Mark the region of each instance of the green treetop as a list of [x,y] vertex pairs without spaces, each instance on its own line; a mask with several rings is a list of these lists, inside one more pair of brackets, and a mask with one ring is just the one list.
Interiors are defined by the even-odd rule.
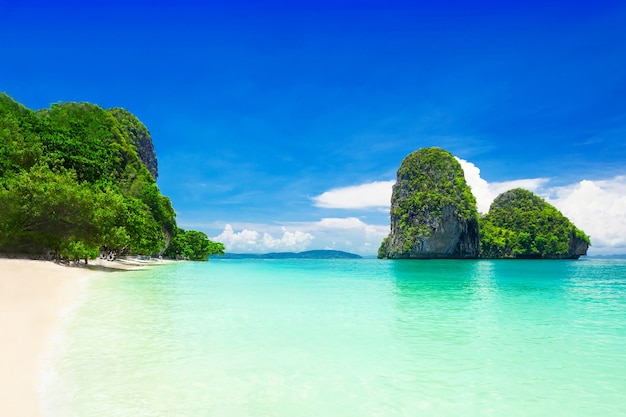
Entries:
[[207,261],[210,255],[224,255],[224,245],[220,243],[211,241],[205,233],[197,231],[186,231],[182,229],[178,229],[176,236],[173,238],[164,254],[166,256],[175,259],[185,259],[199,261]]

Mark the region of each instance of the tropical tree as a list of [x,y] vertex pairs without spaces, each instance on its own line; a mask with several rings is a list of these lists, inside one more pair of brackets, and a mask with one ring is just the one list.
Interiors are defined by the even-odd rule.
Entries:
[[211,255],[219,255],[224,254],[224,244],[211,241],[205,233],[198,231],[178,229],[175,237],[173,238],[164,254],[165,256],[177,259],[185,259],[199,261],[207,261]]

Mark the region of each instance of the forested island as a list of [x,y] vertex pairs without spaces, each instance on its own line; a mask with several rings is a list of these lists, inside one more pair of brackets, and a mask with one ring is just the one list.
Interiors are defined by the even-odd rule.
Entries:
[[460,164],[449,152],[436,147],[420,149],[408,155],[401,163],[393,189],[390,214],[391,222],[391,233],[382,241],[377,257],[397,259],[464,258],[575,259],[586,254],[590,241],[589,237],[574,225],[554,207],[528,190],[516,189],[505,192],[494,200],[487,214],[480,216],[477,211],[475,198],[466,182]]
[[106,110],[89,103],[60,103],[38,111],[30,110],[3,93],[0,100],[0,252],[24,254],[66,260],[92,259],[103,253],[110,257],[127,254],[162,256],[182,259],[207,260],[209,255],[223,253],[224,245],[210,241],[203,232],[178,229],[171,200],[162,195],[156,183],[158,172],[157,159],[148,129],[132,113],[120,108]]
[[590,240],[586,234],[575,226],[558,210],[530,191],[521,188],[517,188],[501,194],[493,201],[487,214],[480,218],[480,255],[484,258],[577,258],[582,255],[586,255]]

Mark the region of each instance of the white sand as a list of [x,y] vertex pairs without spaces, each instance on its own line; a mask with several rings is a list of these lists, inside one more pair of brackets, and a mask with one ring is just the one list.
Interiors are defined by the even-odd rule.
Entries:
[[61,314],[62,310],[71,306],[78,296],[82,278],[95,273],[85,268],[61,266],[51,262],[14,259],[0,259],[0,416],[15,417],[34,417],[41,416],[43,412],[38,391],[44,354],[49,347],[52,337],[60,328]]
[[85,277],[94,276],[94,271],[137,270],[150,266],[167,264],[178,261],[160,260],[122,259],[114,261],[97,260],[89,261],[91,268],[62,266],[51,262],[20,259],[10,259],[0,258],[0,417],[39,417],[44,415],[39,391],[46,352],[53,347],[52,341],[61,329],[62,312],[70,307],[78,300],[80,289]]

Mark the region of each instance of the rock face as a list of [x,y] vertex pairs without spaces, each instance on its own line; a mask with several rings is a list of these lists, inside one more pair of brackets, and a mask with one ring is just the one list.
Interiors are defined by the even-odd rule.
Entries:
[[409,259],[450,258],[476,258],[479,253],[478,217],[475,199],[465,181],[463,170],[457,160],[448,152],[438,148],[424,148],[410,154],[403,160],[397,174],[397,181],[393,188],[391,204],[391,233],[381,244],[378,254],[378,258]]
[[157,157],[149,131],[142,122],[131,113],[124,109],[120,108],[114,108],[109,110],[112,115],[116,118],[136,148],[140,159],[156,181],[158,175],[158,168]]
[[572,259],[576,259],[582,256],[587,256],[587,251],[590,245],[590,242],[575,235],[575,233],[571,233],[570,236],[568,258]]
[[518,188],[506,192],[498,196],[493,202],[488,213],[481,220],[481,258],[527,258],[560,259],[576,259],[582,255],[586,255],[590,242],[589,238],[586,234],[576,227],[560,212],[556,208],[528,190]]

